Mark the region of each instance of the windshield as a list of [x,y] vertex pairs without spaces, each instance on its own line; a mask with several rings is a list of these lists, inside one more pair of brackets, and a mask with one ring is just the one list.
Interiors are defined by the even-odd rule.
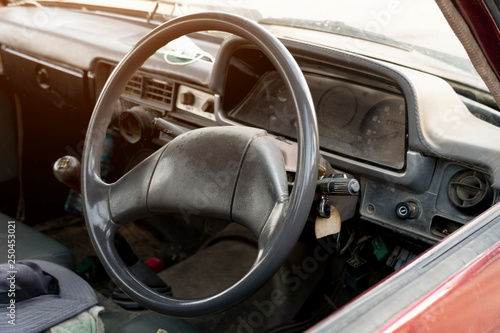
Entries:
[[[206,9],[232,11],[269,26],[276,35],[326,45],[420,69],[458,81],[484,88],[483,84],[469,60],[466,52],[445,19],[434,0],[315,0],[311,1],[283,0],[276,1],[262,0],[196,0],[192,1],[177,1],[180,12]],[[329,38],[322,33],[336,34],[340,38]],[[370,41],[392,47],[384,48],[373,45]],[[295,28],[288,30],[284,27]]]
[[433,0],[340,0],[286,1],[246,0],[228,0],[224,3],[233,3],[254,9],[260,12],[263,18],[286,18],[289,24],[293,24],[294,20],[312,20],[322,22],[332,21],[341,22],[347,25],[370,33],[383,35],[394,40],[468,58],[464,50]]
[[68,0],[72,2],[91,4],[99,6],[125,7],[142,11],[153,21],[164,21],[176,16],[203,11],[223,11],[238,14],[260,23],[270,30],[278,37],[295,39],[341,49],[428,72],[454,81],[463,83],[486,91],[486,87],[470,62],[464,49],[446,21],[434,0],[314,0],[310,1],[292,0],[183,0],[176,1],[164,0],[153,1],[115,0]]

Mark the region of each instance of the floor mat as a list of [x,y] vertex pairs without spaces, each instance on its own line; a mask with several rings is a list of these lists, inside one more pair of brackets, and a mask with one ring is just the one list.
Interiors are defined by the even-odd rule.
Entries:
[[83,217],[78,217],[71,215],[67,215],[59,218],[47,221],[33,226],[34,229],[45,234],[50,237],[58,241],[72,251],[75,256],[78,264],[84,259],[88,257],[95,256],[96,254],[91,244]]
[[[83,217],[78,217],[71,215],[67,215],[56,219],[51,220],[35,225],[34,229],[39,231],[60,242],[73,252],[78,263],[88,257],[95,256],[96,254],[92,246],[85,222]],[[162,245],[160,241],[151,235],[151,233],[139,224],[133,223],[130,223],[120,228],[119,233],[125,238],[135,254],[140,259],[146,259],[161,252],[162,250]]]

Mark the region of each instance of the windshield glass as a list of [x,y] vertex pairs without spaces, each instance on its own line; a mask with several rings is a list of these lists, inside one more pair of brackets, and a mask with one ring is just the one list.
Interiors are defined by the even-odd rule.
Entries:
[[242,15],[265,25],[278,36],[297,39],[342,49],[429,72],[453,80],[469,84],[486,90],[485,86],[469,60],[467,54],[445,19],[434,0],[315,0],[311,1],[291,0],[183,0],[174,2],[176,15],[203,10],[215,10],[228,11]]
[[[394,40],[448,53],[465,58],[468,58],[464,50],[433,0],[337,0],[289,1],[247,0],[222,0],[221,4],[255,9],[265,18],[285,18],[284,23],[293,24],[297,20],[310,20],[322,22],[332,21],[341,22],[352,27],[371,33],[383,35]],[[206,4],[214,4],[214,1],[202,1]]]
[[260,23],[279,37],[295,39],[341,49],[428,72],[458,82],[464,83],[485,90],[484,84],[470,62],[464,49],[446,21],[434,0],[314,0],[310,1],[292,0],[183,0],[176,1],[164,0],[144,0],[140,1],[128,0],[68,0],[72,2],[91,4],[99,6],[125,7],[142,11],[157,21],[164,21],[176,16],[203,11],[223,11],[238,14]]
[[[273,26],[272,30],[278,35],[309,41],[395,62],[407,66],[412,66],[444,76],[453,72],[453,80],[472,82],[476,85],[482,84],[463,47],[449,26],[434,0],[318,0],[308,1],[286,0],[282,1],[256,0],[195,0],[177,2],[186,10],[195,10],[195,3],[219,10],[226,10],[230,8],[243,15],[258,12],[261,18],[249,17],[264,24]],[[295,30],[282,30],[278,28],[287,26],[353,37],[333,39],[317,34]],[[379,48],[366,41],[372,41],[399,49],[395,54],[393,50]],[[427,57],[417,57],[416,53]]]

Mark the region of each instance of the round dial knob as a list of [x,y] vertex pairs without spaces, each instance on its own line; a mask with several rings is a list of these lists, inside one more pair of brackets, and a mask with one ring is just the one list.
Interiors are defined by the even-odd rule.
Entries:
[[190,92],[185,92],[180,94],[180,103],[186,105],[193,105],[195,102],[196,98],[194,94]]
[[201,110],[205,112],[213,113],[214,111],[214,101],[211,99],[207,99],[204,104],[201,106]]

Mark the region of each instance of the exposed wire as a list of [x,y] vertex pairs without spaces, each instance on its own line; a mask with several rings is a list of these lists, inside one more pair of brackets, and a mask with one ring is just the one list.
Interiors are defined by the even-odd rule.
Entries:
[[354,232],[352,232],[351,231],[350,236],[345,246],[343,247],[339,253],[340,256],[344,254],[351,245],[353,243],[354,239]]

